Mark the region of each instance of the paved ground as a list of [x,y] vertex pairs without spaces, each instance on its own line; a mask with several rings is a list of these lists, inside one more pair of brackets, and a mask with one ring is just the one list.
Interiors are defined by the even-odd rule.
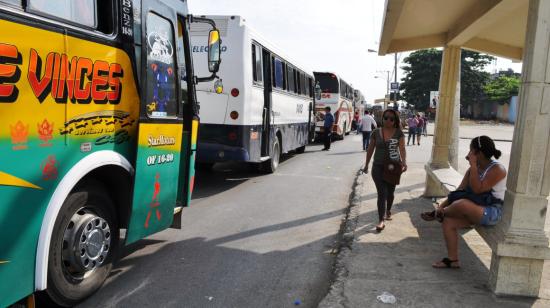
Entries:
[[[422,198],[425,178],[424,165],[429,158],[431,148],[432,138],[428,137],[418,146],[407,147],[409,168],[396,192],[395,206],[393,210],[394,218],[382,233],[377,233],[374,228],[377,222],[376,197],[376,190],[370,174],[357,176],[352,205],[346,226],[342,252],[339,254],[336,269],[338,279],[332,286],[330,293],[321,303],[319,307],[383,307],[392,305],[382,303],[376,298],[384,292],[388,292],[395,296],[398,301],[393,306],[404,307],[550,307],[550,301],[513,298],[496,298],[487,286],[491,253],[490,249],[475,230],[465,230],[460,240],[459,257],[463,268],[459,270],[440,270],[431,268],[431,263],[445,256],[446,252],[440,226],[438,222],[424,222],[419,216],[421,212],[433,209],[431,200]],[[542,297],[548,298],[550,278],[547,270],[544,279],[546,284],[541,292]],[[463,153],[467,148],[469,140],[463,140],[460,147]]]
[[343,211],[348,205],[355,173],[361,167],[364,157],[358,136],[350,136],[344,141],[335,142],[331,152],[321,152],[319,145],[309,146],[305,154],[294,156],[284,161],[276,174],[261,176],[245,165],[231,164],[216,165],[214,172],[199,172],[192,206],[184,211],[183,230],[168,230],[139,242],[129,248],[102,289],[80,307],[292,307],[297,299],[303,307],[315,307],[328,291],[331,278],[336,239],[343,217]]

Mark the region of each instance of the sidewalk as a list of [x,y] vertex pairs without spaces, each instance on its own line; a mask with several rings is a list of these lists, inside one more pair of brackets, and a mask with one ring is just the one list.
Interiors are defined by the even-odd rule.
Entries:
[[[514,125],[504,124],[494,125],[484,124],[461,124],[459,128],[459,139],[472,139],[478,136],[482,135],[486,135],[491,137],[494,141],[507,142],[512,142],[514,129]],[[433,136],[434,132],[435,124],[431,121],[428,126],[427,133],[429,136]],[[408,136],[408,129],[404,129],[404,133]]]
[[[425,177],[424,162],[414,161],[415,153],[410,153],[409,171],[405,173],[397,189],[392,221],[387,222],[385,230],[378,234],[374,229],[377,222],[376,190],[370,174],[358,176],[344,236],[344,245],[337,259],[336,270],[336,280],[326,298],[320,303],[319,307],[497,307],[550,307],[550,301],[521,298],[496,298],[487,286],[491,253],[490,249],[474,229],[465,231],[460,238],[459,254],[462,268],[458,270],[436,269],[431,268],[431,263],[447,255],[439,222],[426,222],[419,218],[420,213],[433,208],[431,200],[422,198]],[[396,304],[383,304],[376,299],[385,291],[391,293],[397,298]],[[346,240],[351,243],[348,248],[345,244]]]

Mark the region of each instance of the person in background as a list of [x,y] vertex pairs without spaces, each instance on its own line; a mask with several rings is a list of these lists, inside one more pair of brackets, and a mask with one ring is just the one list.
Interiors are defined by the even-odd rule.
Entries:
[[331,146],[331,133],[332,127],[334,123],[334,117],[331,112],[331,108],[329,107],[325,107],[325,113],[323,129],[324,145],[323,151],[329,151]]
[[360,128],[362,132],[363,138],[363,150],[367,150],[371,136],[371,135],[373,128],[377,128],[377,125],[375,119],[371,116],[369,111],[365,111],[365,113],[361,120],[361,123]]
[[[401,161],[403,173],[407,170],[406,157],[406,152],[404,142],[404,135],[400,127],[400,120],[397,112],[392,109],[387,109],[383,114],[383,122],[382,127],[375,129],[371,136],[371,141],[367,150],[365,166],[363,170],[367,174],[369,163],[374,153],[372,169],[372,177],[376,186],[377,192],[377,203],[379,222],[375,228],[379,232],[385,228],[385,221],[392,219],[391,214],[391,210],[394,200],[394,194],[396,186],[384,180],[384,164],[388,158],[392,160]],[[386,153],[389,149],[390,153]]]
[[[417,145],[420,146],[420,141],[424,126],[424,121],[420,114],[416,114],[417,123]],[[413,146],[414,144],[414,138],[413,140]]]
[[416,130],[418,122],[415,116],[411,114],[407,120],[408,129],[409,129],[408,137],[407,146],[409,145],[411,137],[412,137],[413,141],[413,146],[415,142]]
[[361,130],[360,127],[361,123],[361,119],[359,113],[359,111],[356,111],[354,115],[353,121],[355,124],[356,134],[357,132],[358,136]]
[[470,151],[466,158],[470,166],[457,190],[450,193],[447,200],[441,203],[435,211],[421,213],[422,219],[429,221],[437,220],[442,223],[442,229],[447,248],[447,257],[432,264],[433,268],[460,268],[458,256],[458,230],[475,225],[492,226],[498,223],[502,217],[502,209],[506,188],[506,179],[507,171],[503,164],[496,160],[501,156],[501,151],[497,150],[493,140],[487,136],[480,136],[471,140]]
[[426,114],[422,114],[422,117],[424,121],[423,132],[424,136],[427,137],[427,133],[428,119],[425,115]]

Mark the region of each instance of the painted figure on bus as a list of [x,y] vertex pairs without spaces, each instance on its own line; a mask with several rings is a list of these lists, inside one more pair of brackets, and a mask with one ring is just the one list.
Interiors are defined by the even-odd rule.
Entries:
[[152,111],[161,112],[167,112],[166,108],[171,98],[170,96],[171,92],[172,83],[170,81],[174,74],[173,69],[169,66],[165,66],[161,64],[155,64],[150,65],[153,71],[154,84],[153,85],[153,102],[148,105],[148,110],[152,112]]

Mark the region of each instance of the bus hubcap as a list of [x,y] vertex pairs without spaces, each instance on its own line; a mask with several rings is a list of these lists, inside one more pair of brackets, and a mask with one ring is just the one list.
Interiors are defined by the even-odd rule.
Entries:
[[109,252],[111,240],[111,234],[109,225],[106,220],[98,216],[93,213],[85,212],[81,210],[73,215],[69,224],[65,231],[63,246],[63,263],[70,274],[84,273],[93,270],[103,264]]

